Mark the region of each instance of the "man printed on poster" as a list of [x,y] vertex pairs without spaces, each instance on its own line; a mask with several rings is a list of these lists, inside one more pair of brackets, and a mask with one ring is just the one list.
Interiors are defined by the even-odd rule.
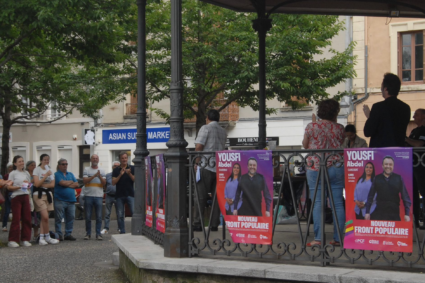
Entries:
[[[369,193],[366,205],[366,209],[365,220],[378,220],[397,221],[401,221],[400,216],[400,194],[401,196],[405,210],[404,221],[409,222],[410,218],[409,214],[411,205],[411,200],[407,191],[402,177],[399,175],[393,172],[394,168],[394,160],[392,156],[388,155],[383,158],[382,165],[384,172],[376,176]],[[371,207],[375,197],[376,193],[376,208],[372,218],[371,217]]]
[[258,173],[257,172],[257,160],[254,158],[250,158],[248,161],[248,173],[241,176],[237,189],[234,204],[234,208],[238,208],[241,192],[242,194],[242,204],[239,209],[233,209],[233,215],[254,216],[262,216],[261,205],[263,198],[265,199],[266,209],[265,216],[270,218],[270,207],[272,199],[268,188],[263,175]]

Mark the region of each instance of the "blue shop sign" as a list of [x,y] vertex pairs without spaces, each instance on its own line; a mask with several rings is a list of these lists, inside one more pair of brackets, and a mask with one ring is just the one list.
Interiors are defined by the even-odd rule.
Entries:
[[[109,144],[132,143],[136,143],[136,139],[137,129],[115,129],[111,130],[102,130],[102,144]],[[170,127],[163,127],[161,128],[149,128],[146,130],[147,136],[147,143],[160,143],[167,142],[170,137]]]

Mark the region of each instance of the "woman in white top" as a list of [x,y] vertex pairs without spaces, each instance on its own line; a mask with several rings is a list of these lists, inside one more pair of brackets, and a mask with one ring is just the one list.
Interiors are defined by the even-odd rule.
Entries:
[[34,207],[35,211],[40,213],[41,218],[40,229],[40,234],[39,245],[58,244],[59,240],[50,238],[49,229],[49,212],[54,210],[53,203],[53,196],[51,190],[55,185],[54,175],[51,171],[48,165],[50,161],[49,155],[43,153],[40,157],[40,163],[38,167],[33,171],[34,185],[34,194],[33,192]]
[[[13,169],[15,170],[10,173],[9,178],[13,183],[12,185],[7,185],[6,188],[12,192],[11,199],[11,208],[13,216],[9,234],[9,241],[8,246],[14,248],[19,247],[19,241],[22,240],[22,245],[26,247],[32,246],[30,242],[31,234],[31,212],[29,200],[29,190],[31,186],[30,182],[31,178],[28,172],[23,169],[25,165],[24,160],[21,156],[15,156],[13,159]],[[20,228],[20,221],[21,223],[22,228]]]

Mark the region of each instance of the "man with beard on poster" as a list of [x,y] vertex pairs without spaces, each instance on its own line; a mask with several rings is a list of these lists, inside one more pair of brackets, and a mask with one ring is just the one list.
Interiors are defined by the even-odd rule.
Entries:
[[[368,195],[368,199],[366,205],[366,209],[365,220],[378,220],[397,221],[401,221],[400,216],[400,193],[404,205],[405,211],[404,221],[409,222],[410,220],[410,213],[411,201],[403,180],[401,176],[393,172],[394,168],[394,158],[388,155],[384,157],[382,165],[384,172],[376,176]],[[371,219],[370,214],[371,207],[374,199],[376,193],[376,208],[373,217],[375,219]]]
[[241,193],[242,191],[242,204],[239,210],[234,209],[233,215],[253,216],[262,216],[261,206],[263,198],[264,197],[266,205],[266,217],[270,217],[270,207],[272,202],[272,198],[263,175],[257,173],[257,160],[254,158],[250,158],[248,161],[248,173],[241,176],[237,189],[234,204],[234,208],[238,207],[239,202]]

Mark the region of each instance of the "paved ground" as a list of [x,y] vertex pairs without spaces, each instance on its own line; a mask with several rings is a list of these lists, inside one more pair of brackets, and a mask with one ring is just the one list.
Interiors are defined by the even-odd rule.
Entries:
[[[74,227],[73,236],[77,238],[75,242],[65,241],[61,242],[57,245],[40,246],[33,243],[33,247],[7,248],[8,233],[0,231],[0,264],[1,268],[0,277],[0,282],[76,282],[80,283],[87,282],[105,282],[109,283],[128,282],[124,274],[117,267],[112,265],[112,253],[119,250],[111,240],[111,234],[117,234],[117,221],[111,221],[110,234],[105,235],[103,241],[89,240],[90,241],[83,240],[85,233],[85,221],[74,221]],[[126,218],[126,231],[130,232],[131,222],[131,218]],[[54,231],[54,220],[50,218],[50,230]],[[92,230],[94,230],[94,226],[95,221],[92,221]]]

